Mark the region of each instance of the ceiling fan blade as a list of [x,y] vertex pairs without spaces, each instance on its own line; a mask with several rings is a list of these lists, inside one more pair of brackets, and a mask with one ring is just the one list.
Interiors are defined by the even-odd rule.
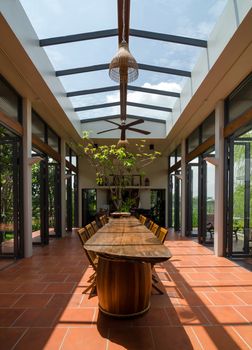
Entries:
[[104,133],[115,130],[118,130],[118,128],[111,128],[113,129],[108,129],[103,131],[97,132],[97,134],[101,134]]
[[115,125],[119,126],[121,125],[117,123],[106,119],[105,121],[111,123]]
[[145,135],[148,135],[152,133],[148,131],[147,131],[134,128],[126,128],[129,130],[136,132],[141,133]]
[[138,124],[144,123],[144,120],[143,119],[139,119],[137,120],[132,122],[128,124],[126,124],[126,126],[127,128]]

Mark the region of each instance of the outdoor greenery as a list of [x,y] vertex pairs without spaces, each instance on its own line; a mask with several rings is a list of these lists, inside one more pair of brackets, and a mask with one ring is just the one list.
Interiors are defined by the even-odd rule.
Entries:
[[[128,210],[130,203],[123,201],[123,189],[130,183],[129,178],[134,174],[145,175],[142,169],[148,165],[161,155],[159,151],[146,152],[146,145],[144,140],[134,145],[136,151],[131,151],[126,148],[128,147],[119,147],[115,144],[111,145],[101,145],[96,147],[90,142],[86,145],[82,147],[82,154],[87,156],[91,164],[95,168],[96,174],[96,183],[99,185],[105,185],[109,187],[112,201],[117,211]],[[112,175],[113,179],[113,183],[111,185],[110,179]]]

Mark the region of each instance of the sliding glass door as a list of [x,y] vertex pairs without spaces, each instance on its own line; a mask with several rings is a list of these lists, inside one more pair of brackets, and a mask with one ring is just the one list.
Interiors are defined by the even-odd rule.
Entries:
[[23,240],[21,227],[22,225],[21,221],[22,215],[20,201],[20,171],[19,167],[20,161],[20,143],[19,138],[14,135],[2,126],[0,126],[0,257],[23,257]]
[[227,218],[227,232],[228,254],[232,256],[239,255],[252,255],[252,158],[252,129],[251,129],[239,135],[235,135],[230,138],[228,150],[229,150],[229,184],[228,199],[229,203],[228,208],[229,208]]

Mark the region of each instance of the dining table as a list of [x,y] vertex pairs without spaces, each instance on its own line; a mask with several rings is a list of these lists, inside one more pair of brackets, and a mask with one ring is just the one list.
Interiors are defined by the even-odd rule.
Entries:
[[133,317],[144,313],[149,310],[152,285],[152,270],[154,265],[170,259],[171,254],[168,248],[144,225],[135,217],[131,216],[130,217],[110,218],[108,223],[102,227],[85,243],[84,247],[86,250],[95,252],[98,257],[98,264],[96,274],[96,280],[97,292],[99,303],[99,309],[105,314],[116,317]]

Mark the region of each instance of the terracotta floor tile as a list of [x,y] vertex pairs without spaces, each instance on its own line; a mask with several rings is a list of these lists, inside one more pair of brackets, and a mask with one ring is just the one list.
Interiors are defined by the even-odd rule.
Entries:
[[14,345],[15,345],[25,332],[26,330],[26,328],[0,328],[0,349],[3,350],[7,350],[12,349]]
[[107,334],[103,335],[101,335],[99,331],[97,329],[91,328],[93,329],[73,328],[75,329],[69,329],[62,345],[61,350],[96,350],[106,350],[107,348]]
[[55,322],[55,326],[60,327],[90,327],[93,325],[96,308],[67,308],[66,309],[65,308],[60,316],[59,316]]
[[235,306],[234,308],[239,311],[242,315],[243,316],[250,322],[252,322],[252,306]]
[[169,319],[169,324],[172,326],[176,326],[200,324],[209,324],[208,320],[202,312],[202,309],[198,307],[182,306],[176,306],[172,307],[166,308],[166,312]]
[[29,294],[22,296],[14,305],[14,307],[19,308],[19,307],[24,308],[29,308],[36,307],[34,308],[44,307],[48,302],[51,299],[52,295],[48,294]]
[[39,350],[59,350],[62,343],[65,335],[68,329],[38,328],[30,328],[21,339],[16,346],[14,350],[30,350],[34,349]]
[[157,308],[151,307],[149,311],[143,315],[140,316],[134,319],[133,320],[133,326],[154,326],[169,325],[169,320],[164,308]]
[[0,327],[6,327],[11,326],[16,319],[22,314],[24,310],[22,309],[8,309],[4,308],[6,309],[0,309]]
[[[0,293],[11,293],[15,291],[21,284],[22,283],[0,283]],[[2,277],[0,273],[0,278]]]
[[245,343],[249,345],[252,349],[252,325],[246,325],[242,326],[233,326],[233,329],[238,333]]
[[26,309],[22,315],[14,322],[13,326],[16,327],[51,327],[54,321],[57,317],[62,311],[61,309],[57,308],[58,309],[52,308],[38,308],[34,309]]
[[204,327],[200,326],[193,326],[193,330],[204,350],[245,350],[249,349],[243,341],[235,332],[230,326],[223,326],[225,327],[217,326]]
[[57,273],[59,274],[53,273],[55,274],[51,273],[53,274],[45,274],[45,275],[41,280],[41,282],[63,282],[67,279],[68,275],[66,274],[61,274]]
[[[203,312],[210,322],[215,325],[218,324],[228,325],[237,324],[246,324],[246,320],[242,317],[240,313],[235,310],[236,309],[231,306],[207,306],[203,311]],[[237,309],[241,307],[236,307]]]
[[251,291],[249,292],[235,292],[235,295],[242,299],[246,304],[251,305],[252,305],[252,293]]
[[196,338],[190,329],[190,327],[152,327],[151,330],[155,346],[155,349],[160,350],[176,350],[174,349],[183,350],[202,350]]
[[46,308],[52,307],[53,308],[63,308],[69,307],[76,308],[81,306],[82,300],[84,297],[83,295],[79,294],[71,295],[73,294],[55,294],[50,300],[48,304],[47,303]]
[[193,281],[209,281],[213,280],[216,281],[215,277],[212,274],[208,273],[204,272],[206,273],[201,272],[203,273],[188,273],[189,278]]
[[109,335],[109,343],[108,350],[119,350],[123,349],[138,350],[142,349],[147,350],[155,350],[151,334],[149,327],[144,327],[134,328],[126,327],[124,328],[114,328],[110,330]]
[[10,307],[23,295],[8,294],[0,294],[0,307]]
[[209,292],[204,294],[211,300],[214,305],[244,305],[244,302],[239,298],[232,292],[227,291],[225,292]]
[[20,293],[18,294],[27,293],[42,293],[46,286],[47,288],[48,284],[49,283],[45,283],[35,282],[33,283],[24,283],[15,290],[15,293]]
[[75,283],[70,283],[64,282],[62,283],[50,283],[43,291],[43,293],[71,293],[73,290],[75,286]]

